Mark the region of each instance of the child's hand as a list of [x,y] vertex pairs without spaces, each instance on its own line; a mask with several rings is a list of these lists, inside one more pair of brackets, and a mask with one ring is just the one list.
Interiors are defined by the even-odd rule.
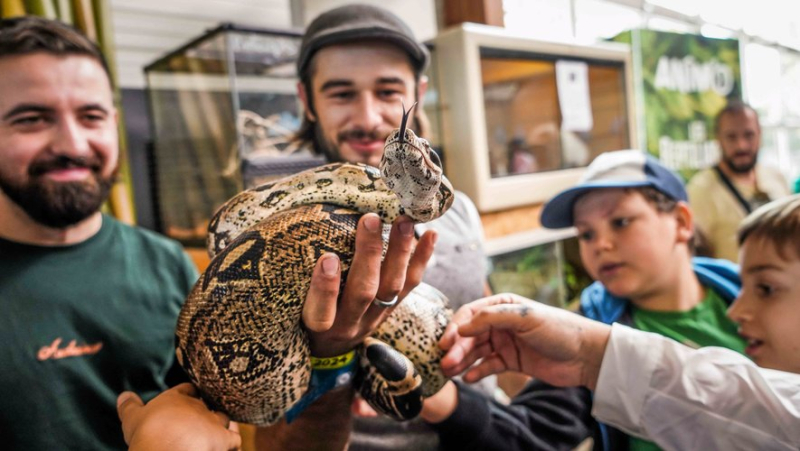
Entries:
[[162,393],[145,405],[139,396],[131,392],[123,392],[117,399],[117,409],[122,425],[125,440],[131,450],[233,450],[241,447],[241,438],[237,430],[236,423],[231,423],[225,414],[211,411],[198,396],[196,388],[192,384],[184,383]]
[[444,373],[452,376],[468,370],[464,375],[464,381],[473,382],[489,375],[510,371],[521,372],[541,379],[556,386],[572,386],[583,385],[594,388],[605,348],[610,332],[610,327],[564,310],[552,307],[512,294],[499,294],[462,306],[454,315],[438,345],[447,352],[441,363]]

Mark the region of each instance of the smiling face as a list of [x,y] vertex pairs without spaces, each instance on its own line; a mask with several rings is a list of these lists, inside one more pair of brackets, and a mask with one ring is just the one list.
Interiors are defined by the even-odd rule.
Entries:
[[761,132],[756,113],[748,108],[740,111],[730,112],[719,118],[717,137],[722,152],[722,163],[734,173],[745,174],[752,170],[756,164],[760,145]]
[[113,181],[118,161],[116,117],[109,80],[101,65],[88,56],[56,56],[44,53],[0,58],[0,139],[0,154],[4,156],[0,169],[0,211],[8,212],[13,203],[35,221],[48,227],[63,228],[77,223],[98,212]]
[[640,307],[654,309],[670,309],[670,306],[646,305],[646,299],[656,297],[671,284],[675,276],[671,263],[676,261],[677,252],[685,252],[685,246],[680,250],[678,244],[685,245],[691,236],[691,218],[682,217],[688,210],[684,203],[679,203],[674,212],[666,213],[659,212],[639,191],[628,189],[596,189],[580,197],[574,207],[574,224],[578,231],[581,259],[589,274],[615,296],[627,298]]
[[[305,104],[307,117],[314,122],[319,143],[327,148],[326,154],[336,156],[342,161],[355,162],[378,166],[382,155],[385,141],[391,131],[400,125],[403,113],[401,102],[408,108],[417,100],[417,85],[412,67],[406,53],[398,47],[383,42],[331,45],[320,50],[314,55],[311,79],[313,114],[308,104],[308,94],[301,85],[300,94]],[[424,83],[420,83],[420,97],[424,92]]]
[[739,325],[739,332],[747,341],[746,353],[761,367],[800,373],[800,282],[800,258],[791,250],[780,254],[772,241],[755,235],[745,241],[740,252],[742,287],[740,295],[728,311],[728,316]]

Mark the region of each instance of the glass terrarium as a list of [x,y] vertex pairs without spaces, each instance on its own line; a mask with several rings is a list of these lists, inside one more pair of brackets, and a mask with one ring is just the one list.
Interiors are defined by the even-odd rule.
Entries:
[[323,163],[323,159],[296,145],[291,138],[302,122],[302,106],[296,94],[297,78],[295,64],[302,36],[299,31],[244,28],[226,23],[156,61],[145,68],[153,134],[153,178],[157,221],[162,232],[189,245],[203,245],[209,220],[220,205],[241,190]]
[[487,252],[491,266],[491,272],[488,277],[490,286],[495,293],[508,292],[515,293],[546,304],[564,308],[577,309],[581,293],[592,281],[581,262],[577,241],[571,228],[557,232],[540,230],[512,235],[487,242]]
[[616,43],[599,43],[591,46],[532,40],[505,29],[469,23],[440,32],[434,40],[435,53],[433,63],[437,70],[436,84],[442,127],[441,139],[446,159],[446,171],[455,187],[468,195],[481,212],[492,212],[544,202],[558,192],[575,184],[593,158],[603,152],[634,147],[637,143],[630,47]]

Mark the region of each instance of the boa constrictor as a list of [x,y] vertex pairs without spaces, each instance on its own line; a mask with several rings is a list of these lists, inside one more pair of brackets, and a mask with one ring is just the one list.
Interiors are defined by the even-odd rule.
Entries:
[[[180,313],[177,329],[177,358],[212,409],[226,412],[233,420],[259,425],[275,424],[308,391],[311,373],[309,338],[301,323],[302,308],[316,261],[325,251],[339,254],[344,280],[353,256],[356,225],[362,213],[376,212],[387,225],[400,215],[406,215],[417,221],[428,221],[441,215],[452,204],[454,191],[436,163],[428,142],[405,127],[409,112],[404,112],[402,126],[391,133],[386,142],[380,169],[358,164],[329,164],[239,194],[222,206],[210,223],[208,243],[212,261],[191,292]],[[434,288],[421,284],[405,298],[360,350],[357,384],[363,397],[379,411],[400,420],[415,417],[421,408],[422,397],[435,393],[447,382],[439,367],[441,352],[436,345],[451,315],[445,297]],[[389,368],[379,362],[392,362]]]

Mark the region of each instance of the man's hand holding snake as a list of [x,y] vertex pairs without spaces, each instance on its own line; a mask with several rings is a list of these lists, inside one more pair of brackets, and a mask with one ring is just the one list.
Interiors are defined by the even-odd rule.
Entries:
[[401,217],[393,224],[385,260],[381,261],[383,245],[381,234],[382,223],[376,214],[366,214],[360,219],[356,235],[356,249],[341,301],[337,303],[341,279],[341,265],[336,254],[325,254],[318,260],[303,310],[303,323],[310,332],[312,356],[324,357],[343,354],[353,349],[368,336],[372,335],[378,326],[395,308],[378,306],[374,299],[390,300],[397,296],[400,303],[406,295],[420,283],[427,263],[433,251],[436,235],[434,231],[429,231],[422,235],[418,241],[414,239],[413,224],[408,218]]
[[436,393],[447,380],[439,366],[442,353],[436,344],[451,315],[446,298],[434,288],[420,283],[436,235],[423,234],[414,250],[414,223],[438,219],[453,203],[454,193],[430,144],[405,126],[411,111],[405,111],[401,125],[387,137],[380,169],[357,164],[336,163],[309,170],[242,192],[224,204],[210,222],[208,246],[212,260],[185,302],[176,327],[177,359],[212,408],[228,413],[233,420],[262,425],[274,424],[287,414],[289,422],[328,390],[352,383],[375,409],[397,419],[409,419],[420,413],[423,398]]

